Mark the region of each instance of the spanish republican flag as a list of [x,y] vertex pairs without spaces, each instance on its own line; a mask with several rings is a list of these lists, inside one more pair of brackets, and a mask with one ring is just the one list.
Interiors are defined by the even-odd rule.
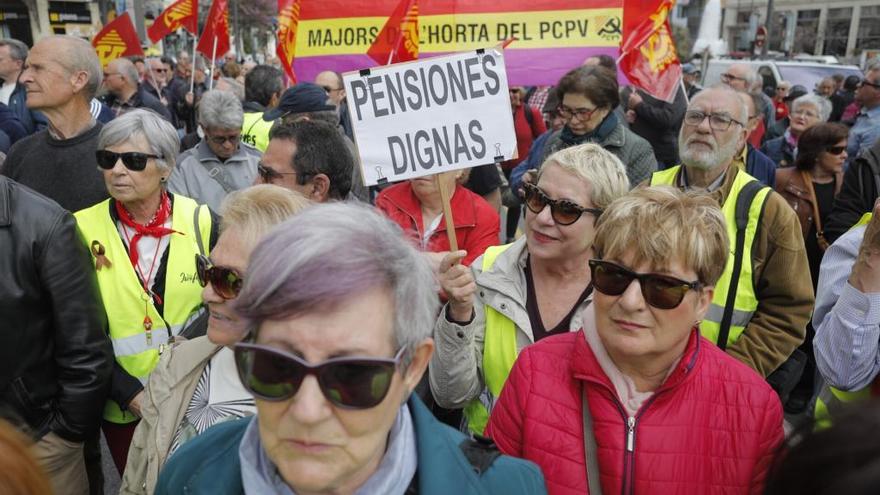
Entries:
[[153,44],[157,43],[159,40],[183,27],[193,35],[197,34],[198,28],[198,0],[178,0],[167,8],[156,18],[154,22],[147,30],[147,35]]
[[418,0],[400,0],[393,13],[388,19],[367,52],[370,57],[379,64],[383,65],[414,60],[418,59],[419,48],[418,43]]
[[[654,12],[628,32],[624,30],[619,68],[635,86],[656,97],[671,103],[679,89],[681,78],[681,68],[669,27],[668,15],[673,6],[673,0],[663,0]],[[625,11],[630,2],[626,2]]]
[[134,26],[128,13],[126,12],[109,23],[93,38],[92,44],[104,68],[111,61],[121,57],[132,56],[145,56]]
[[215,37],[217,41],[216,56],[221,57],[227,53],[231,47],[229,33],[228,10],[228,0],[213,0],[203,31],[197,46],[197,51],[204,55],[207,59],[211,59],[214,55],[213,50]]
[[296,83],[297,79],[293,69],[293,61],[295,57],[296,36],[298,25],[300,18],[300,0],[278,0],[278,24],[276,54],[279,58],[286,74],[292,84]]

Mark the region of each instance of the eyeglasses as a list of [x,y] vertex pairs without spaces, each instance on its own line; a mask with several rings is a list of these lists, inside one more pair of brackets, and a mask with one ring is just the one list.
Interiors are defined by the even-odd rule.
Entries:
[[335,358],[313,365],[294,355],[270,347],[249,343],[238,343],[234,350],[239,377],[244,387],[257,398],[268,401],[277,402],[289,399],[296,395],[304,379],[310,375],[315,376],[325,398],[337,407],[348,409],[368,409],[379,405],[386,397],[392,383],[394,373],[400,365],[405,348],[400,349],[393,359],[354,357]]
[[739,77],[729,73],[723,73],[720,77],[721,81],[725,83],[726,84],[733,80],[747,81],[747,79],[742,77]]
[[227,141],[234,145],[239,143],[240,139],[240,133],[235,135],[227,136],[206,136],[211,142],[217,145],[224,145]]
[[196,269],[199,282],[202,287],[206,287],[209,282],[214,292],[222,298],[228,300],[236,298],[241,290],[244,280],[236,271],[230,268],[217,266],[213,265],[208,258],[200,254],[196,254]]
[[880,89],[880,83],[873,82],[866,80],[861,80],[858,85],[861,87],[862,86],[870,86],[876,89]]
[[636,273],[612,262],[595,259],[591,259],[589,263],[593,285],[599,292],[611,296],[618,296],[624,293],[634,280],[638,280],[645,302],[653,307],[666,310],[675,308],[681,303],[688,290],[700,290],[704,285],[698,281],[688,282],[677,278],[664,275],[651,273],[643,274]]
[[813,118],[817,118],[819,117],[817,113],[808,110],[798,109],[799,110],[792,111],[791,114],[793,116],[801,116]]
[[169,70],[165,68],[153,68],[152,71],[155,72],[166,72]]
[[824,148],[826,152],[833,155],[839,155],[845,151],[846,151],[846,146],[832,146],[830,147]]
[[107,150],[96,150],[96,160],[99,167],[106,170],[110,170],[114,168],[118,160],[121,159],[123,164],[128,170],[135,171],[143,171],[146,167],[149,158],[158,159],[163,158],[153,154],[148,154],[137,152],[128,152],[118,153]]
[[258,172],[260,176],[264,183],[272,183],[274,180],[282,178],[287,175],[297,175],[296,172],[279,172],[271,168],[266,166],[260,162],[257,167]]
[[696,110],[690,110],[685,113],[684,122],[691,126],[699,126],[707,117],[709,120],[710,129],[717,131],[727,131],[733,123],[735,123],[745,128],[745,124],[740,122],[725,114],[711,113],[711,114]]
[[340,91],[344,88],[333,88],[329,86],[321,86],[328,94],[332,94],[331,93]]
[[525,204],[534,214],[539,214],[549,205],[551,209],[551,216],[555,223],[562,226],[570,225],[576,222],[581,216],[585,212],[592,214],[597,217],[604,211],[602,209],[594,208],[586,208],[566,200],[553,200],[546,196],[538,187],[528,183],[523,184]]
[[581,121],[589,120],[592,116],[599,108],[588,109],[584,108],[573,109],[563,105],[559,105],[557,108],[557,112],[565,119],[569,119],[576,117]]

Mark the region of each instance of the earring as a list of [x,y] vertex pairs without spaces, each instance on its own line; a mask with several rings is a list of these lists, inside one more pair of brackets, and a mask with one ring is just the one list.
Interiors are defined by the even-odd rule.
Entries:
[[167,177],[160,177],[160,183],[165,183],[167,181]]

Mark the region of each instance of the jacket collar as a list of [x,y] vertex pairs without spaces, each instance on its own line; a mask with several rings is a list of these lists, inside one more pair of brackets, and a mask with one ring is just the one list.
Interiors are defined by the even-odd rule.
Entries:
[[[778,169],[777,184],[785,191],[798,197],[798,199],[812,203],[811,197],[808,191],[800,170],[795,167],[787,167]],[[834,174],[835,187],[834,194],[836,198],[842,188],[843,176],[843,171],[839,171]]]
[[[388,188],[385,198],[403,212],[409,215],[418,228],[420,235],[425,229],[422,219],[420,202],[413,191],[411,183],[407,180],[398,187]],[[475,206],[461,185],[457,184],[453,195],[450,199],[450,207],[454,213],[453,220],[456,229],[476,226],[476,215]],[[436,232],[446,232],[445,220],[439,224]]]
[[10,226],[12,221],[12,201],[11,196],[12,194],[11,189],[13,185],[12,181],[0,175],[0,228]]

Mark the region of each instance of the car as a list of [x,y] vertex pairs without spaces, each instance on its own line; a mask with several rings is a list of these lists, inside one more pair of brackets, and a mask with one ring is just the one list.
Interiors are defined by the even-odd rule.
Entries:
[[729,66],[735,63],[741,63],[753,66],[763,79],[763,90],[770,95],[774,94],[776,85],[783,80],[787,81],[794,85],[800,85],[810,91],[814,90],[820,81],[835,74],[840,74],[846,77],[853,75],[861,78],[863,74],[857,65],[842,65],[814,62],[766,60],[711,59],[703,77],[702,83],[706,88],[720,82],[721,76]]

